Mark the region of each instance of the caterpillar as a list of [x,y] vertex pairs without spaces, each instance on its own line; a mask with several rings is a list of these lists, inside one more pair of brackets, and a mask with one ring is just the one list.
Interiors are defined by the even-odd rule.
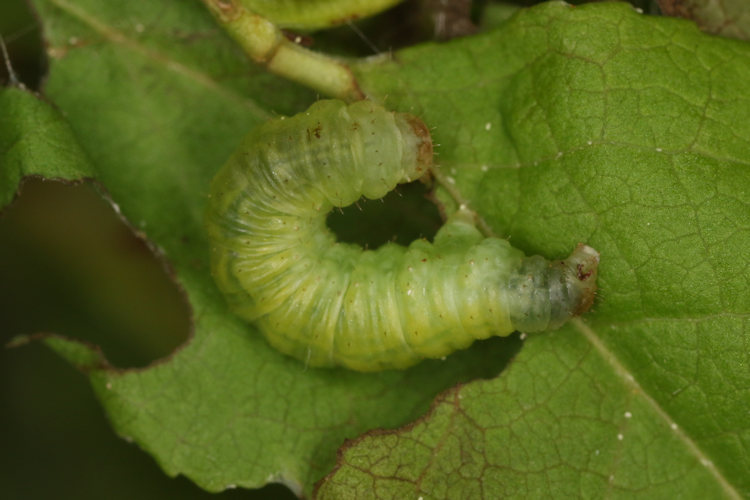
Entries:
[[585,312],[593,303],[599,256],[594,249],[580,244],[566,260],[550,262],[539,256],[527,257],[503,239],[483,236],[475,226],[472,214],[464,208],[448,218],[431,243],[421,238],[406,247],[392,243],[367,251],[357,245],[339,242],[326,225],[326,216],[333,207],[349,206],[363,196],[379,199],[398,184],[421,177],[432,167],[432,143],[426,125],[412,115],[390,112],[371,102],[361,101],[348,105],[338,100],[321,100],[299,115],[272,120],[254,129],[211,182],[205,223],[210,243],[212,276],[234,312],[257,326],[272,346],[313,366],[342,366],[359,372],[406,368],[425,358],[439,358],[470,345],[475,340],[519,331],[530,332],[557,328],[571,317]]

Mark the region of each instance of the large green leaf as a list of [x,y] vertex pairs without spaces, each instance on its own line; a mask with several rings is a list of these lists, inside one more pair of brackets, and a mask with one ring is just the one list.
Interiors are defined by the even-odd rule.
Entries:
[[422,47],[400,53],[396,61],[361,67],[367,91],[387,94],[390,106],[416,110],[434,129],[442,170],[453,177],[452,194],[474,206],[494,230],[528,251],[557,257],[582,240],[601,251],[601,292],[595,312],[560,331],[531,339],[509,369],[495,380],[467,385],[444,394],[427,418],[402,430],[365,436],[344,450],[339,468],[322,487],[322,497],[584,496],[711,497],[750,495],[750,418],[750,366],[748,320],[750,309],[750,45],[703,36],[690,23],[642,17],[625,5],[593,5],[574,9],[563,4],[550,4],[522,13],[498,31],[445,46]]
[[[467,384],[443,394],[430,414],[409,429],[366,436],[343,452],[339,468],[320,490],[325,496],[499,496],[673,494],[696,497],[749,494],[748,351],[748,289],[750,116],[750,47],[702,35],[688,23],[640,16],[626,6],[548,4],[522,12],[490,33],[446,44],[422,46],[356,67],[362,88],[389,107],[417,112],[435,131],[446,202],[468,203],[496,233],[509,236],[517,247],[552,258],[565,255],[580,240],[602,251],[600,299],[593,313],[560,331],[530,338],[512,368],[494,380]],[[210,491],[282,480],[296,490],[310,492],[314,481],[330,470],[338,444],[369,429],[397,427],[421,415],[437,392],[458,382],[488,374],[501,363],[502,342],[490,342],[440,362],[426,362],[409,371],[364,376],[339,370],[312,370],[271,350],[250,328],[228,314],[209,277],[201,217],[208,181],[246,130],[275,114],[304,109],[313,96],[252,68],[196,3],[162,1],[115,4],[98,0],[37,0],[53,58],[45,93],[61,108],[122,214],[145,233],[168,257],[194,311],[194,334],[189,343],[171,357],[140,371],[116,371],[89,348],[54,338],[49,345],[85,369],[116,430],[152,454],[168,474],[183,473]],[[61,176],[43,167],[46,156],[35,162],[41,175]]]

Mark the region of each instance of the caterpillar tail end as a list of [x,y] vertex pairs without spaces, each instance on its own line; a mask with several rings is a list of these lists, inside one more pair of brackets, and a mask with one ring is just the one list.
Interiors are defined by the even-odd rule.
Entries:
[[598,266],[600,258],[599,252],[587,245],[580,243],[572,253],[564,262],[573,274],[580,292],[580,299],[577,306],[572,312],[575,317],[588,311],[591,307],[595,298],[597,287]]

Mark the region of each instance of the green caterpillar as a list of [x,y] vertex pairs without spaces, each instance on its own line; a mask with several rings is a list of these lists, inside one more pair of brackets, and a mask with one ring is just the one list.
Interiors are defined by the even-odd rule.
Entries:
[[481,236],[468,212],[462,209],[444,224],[432,243],[419,239],[407,247],[389,243],[373,251],[337,241],[326,225],[326,216],[333,206],[349,206],[362,196],[379,199],[398,184],[424,176],[432,162],[432,146],[426,126],[414,116],[390,112],[371,102],[360,101],[350,105],[325,99],[295,117],[273,120],[253,130],[212,182],[206,223],[211,245],[212,275],[236,314],[256,324],[274,347],[313,366],[343,366],[360,372],[407,367],[425,358],[440,358],[477,340],[518,330],[530,332],[557,328],[571,317],[587,311],[593,301],[599,253],[581,244],[568,259],[551,263],[539,256],[527,257],[503,239]]

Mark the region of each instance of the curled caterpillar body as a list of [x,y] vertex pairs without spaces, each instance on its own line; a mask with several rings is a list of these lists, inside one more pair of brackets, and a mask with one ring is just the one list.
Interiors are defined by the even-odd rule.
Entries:
[[432,147],[428,131],[421,121],[408,115],[389,112],[367,100],[348,105],[338,101],[320,101],[305,112],[290,118],[273,120],[254,130],[212,181],[206,224],[211,243],[212,276],[237,315],[255,323],[274,347],[313,366],[344,366],[361,372],[407,367],[424,358],[442,357],[481,338],[557,328],[572,316],[585,312],[593,302],[599,253],[580,244],[567,260],[550,262],[538,256],[527,257],[503,239],[483,237],[475,226],[471,214],[460,210],[443,225],[432,243],[419,239],[407,247],[389,243],[373,251],[338,241],[326,226],[326,216],[333,206],[349,206],[362,196],[379,199],[398,184],[423,176],[431,165]]

